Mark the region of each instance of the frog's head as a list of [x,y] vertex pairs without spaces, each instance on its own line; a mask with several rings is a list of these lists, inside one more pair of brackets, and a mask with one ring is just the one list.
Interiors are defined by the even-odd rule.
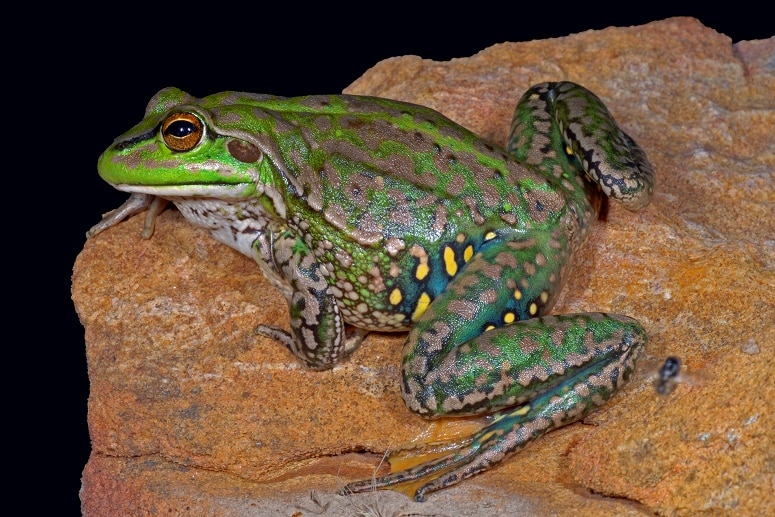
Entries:
[[242,199],[260,194],[272,173],[264,159],[265,151],[262,143],[256,140],[256,132],[251,130],[249,118],[240,113],[236,94],[220,94],[199,100],[176,88],[166,88],[155,95],[149,103],[143,121],[121,136],[99,157],[98,170],[101,177],[119,190],[172,198],[177,196],[210,197],[222,199]]

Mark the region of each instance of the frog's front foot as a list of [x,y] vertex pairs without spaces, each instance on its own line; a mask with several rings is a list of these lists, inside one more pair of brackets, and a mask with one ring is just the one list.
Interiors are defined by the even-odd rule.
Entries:
[[292,334],[282,329],[268,325],[260,324],[254,330],[254,334],[268,337],[284,345],[309,368],[315,370],[321,370],[328,369],[341,362],[356,350],[369,333],[367,329],[351,328],[347,334],[341,333],[342,345],[328,348],[321,347],[321,352],[316,355],[312,354],[302,355],[300,351],[299,339]]
[[[579,420],[609,400],[626,381],[634,369],[636,360],[646,342],[646,333],[637,321],[623,316],[594,313],[543,317],[523,321],[487,332],[465,347],[453,361],[446,361],[447,367],[457,368],[464,363],[469,370],[476,364],[486,364],[485,355],[490,357],[488,369],[498,371],[499,384],[473,384],[470,392],[448,395],[442,405],[448,408],[466,406],[466,400],[488,400],[487,406],[496,409],[493,420],[447,455],[399,472],[346,485],[341,493],[353,493],[384,488],[393,488],[409,494],[417,501],[423,501],[427,494],[454,484],[492,467],[523,448],[533,440],[554,429]],[[432,399],[440,396],[443,383],[434,381],[423,384],[422,393]],[[481,413],[483,403],[475,403],[469,414]],[[413,382],[410,368],[405,370],[404,384]],[[492,358],[511,356],[501,364],[493,365]],[[511,353],[505,350],[504,344],[511,342]],[[437,379],[440,375],[432,374],[428,378]],[[466,376],[461,370],[459,380]],[[473,393],[478,390],[480,398]]]
[[103,231],[136,214],[147,211],[144,227],[141,235],[144,239],[148,239],[152,236],[154,231],[156,218],[164,209],[169,201],[163,198],[149,194],[137,193],[132,193],[128,199],[118,208],[103,215],[102,220],[91,228],[86,234],[86,239],[91,239]]

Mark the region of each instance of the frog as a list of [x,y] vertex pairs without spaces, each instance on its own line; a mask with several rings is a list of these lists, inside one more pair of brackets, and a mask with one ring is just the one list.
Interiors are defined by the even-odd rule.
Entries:
[[602,100],[587,88],[570,81],[535,83],[518,99],[506,147],[498,147],[429,107],[384,98],[341,94],[291,97],[228,91],[198,98],[172,86],[159,91],[148,103],[143,120],[114,141],[97,160],[100,178],[131,197],[86,233],[89,239],[129,217],[147,211],[142,237],[151,238],[158,213],[171,201],[188,222],[209,231],[212,237],[251,258],[288,303],[289,330],[260,323],[254,331],[283,345],[307,368],[324,371],[346,360],[372,332],[405,332],[400,378],[401,394],[409,411],[428,419],[485,418],[483,425],[436,455],[407,468],[345,485],[342,494],[411,485],[409,495],[422,502],[429,494],[493,468],[551,430],[581,420],[619,393],[630,377],[649,338],[642,324],[629,316],[599,312],[556,314],[551,313],[574,259],[610,199],[635,212],[649,205],[656,177],[643,149],[619,126]]

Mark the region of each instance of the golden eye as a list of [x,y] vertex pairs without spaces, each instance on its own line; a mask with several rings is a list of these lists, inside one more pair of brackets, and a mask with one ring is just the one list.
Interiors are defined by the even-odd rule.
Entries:
[[165,143],[171,150],[183,152],[192,150],[201,140],[204,134],[204,125],[200,119],[192,113],[182,112],[170,114],[161,126],[161,134]]

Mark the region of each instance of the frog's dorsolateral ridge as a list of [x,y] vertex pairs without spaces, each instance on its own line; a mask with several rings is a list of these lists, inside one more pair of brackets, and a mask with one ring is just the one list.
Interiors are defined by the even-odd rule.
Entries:
[[[284,293],[290,309],[290,332],[262,325],[256,330],[284,344],[305,365],[316,370],[333,367],[357,347],[369,330],[410,332],[403,349],[403,396],[409,409],[427,417],[491,414],[491,421],[445,456],[406,470],[345,486],[345,493],[409,483],[416,499],[490,468],[547,431],[577,420],[608,400],[627,379],[648,337],[640,324],[629,317],[599,313],[549,315],[575,253],[587,236],[605,195],[636,211],[648,204],[654,185],[653,173],[642,149],[619,128],[599,98],[579,85],[564,82],[536,84],[517,104],[508,151],[499,149],[429,108],[385,99],[342,95],[287,98],[225,91],[199,100],[173,87],[162,90],[150,101],[143,121],[118,139],[99,159],[99,174],[118,189],[132,194],[128,201],[89,231],[89,238],[132,214],[149,210],[144,235],[151,235],[155,216],[170,200],[191,223],[209,230],[216,239],[255,259],[268,279]],[[345,322],[357,328],[346,336]]]

